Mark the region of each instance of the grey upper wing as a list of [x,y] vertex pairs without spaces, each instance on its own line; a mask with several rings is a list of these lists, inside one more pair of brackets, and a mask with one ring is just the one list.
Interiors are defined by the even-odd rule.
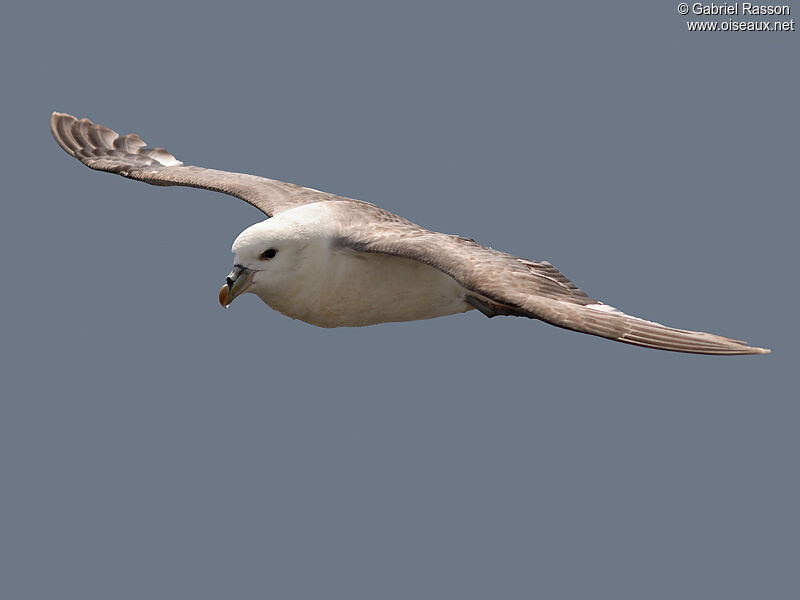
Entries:
[[121,136],[109,128],[67,114],[53,113],[50,124],[53,136],[62,149],[92,169],[114,173],[151,184],[165,186],[177,185],[206,189],[231,195],[246,201],[269,216],[300,205],[327,200],[346,200],[335,195],[257,176],[184,165],[163,148],[147,148],[145,142],[136,134]]
[[[770,350],[749,346],[744,342],[707,333],[676,329],[625,314],[586,295],[549,263],[526,260],[482,246],[472,240],[428,231],[409,223],[378,222],[370,224],[366,222],[348,228],[340,243],[357,251],[395,255],[417,260],[445,272],[478,297],[498,309],[498,313],[535,318],[560,327],[634,345],[673,351],[717,355],[766,353]],[[341,210],[351,212],[349,207],[343,206]]]

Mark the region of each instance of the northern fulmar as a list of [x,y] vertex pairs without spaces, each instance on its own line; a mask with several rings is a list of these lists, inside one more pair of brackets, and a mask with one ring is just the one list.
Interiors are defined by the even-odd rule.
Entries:
[[369,203],[261,177],[185,165],[163,148],[148,148],[137,134],[121,135],[106,127],[67,114],[53,113],[50,124],[52,133],[61,148],[90,168],[161,186],[186,186],[216,191],[238,197],[264,212],[268,219],[244,230],[233,243],[234,265],[219,293],[219,301],[225,308],[242,293],[255,293],[269,306],[287,316],[321,327],[356,327],[388,322],[420,320],[478,309],[489,318],[500,315],[532,317],[559,327],[635,345],[671,351],[718,355],[763,354],[770,350],[709,333],[680,330],[628,315],[585,294],[549,262],[524,259],[477,244],[473,239],[431,231]]

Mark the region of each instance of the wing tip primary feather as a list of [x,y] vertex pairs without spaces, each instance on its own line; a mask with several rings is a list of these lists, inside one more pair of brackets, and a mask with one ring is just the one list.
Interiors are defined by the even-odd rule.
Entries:
[[615,339],[623,342],[658,349],[710,355],[736,355],[769,354],[771,350],[759,347],[749,346],[746,341],[734,339],[706,332],[677,329],[621,313],[615,316],[624,322],[625,332]]
[[[625,315],[631,330],[619,337],[617,341],[658,349],[710,355],[735,355],[768,354],[772,351],[765,348],[750,346],[745,341],[728,338],[711,333],[676,329]],[[648,325],[642,328],[638,327],[643,323]]]
[[[64,151],[74,157],[76,156],[70,144],[67,143],[66,133],[77,119],[71,115],[65,113],[53,112],[50,121],[50,125],[51,133],[58,144]],[[69,124],[69,129],[66,128]]]
[[529,298],[526,307],[524,302],[520,304],[527,311],[527,316],[537,318],[556,326],[632,345],[667,351],[711,355],[736,355],[771,354],[771,349],[749,346],[747,342],[700,331],[678,329],[627,314],[611,306],[598,303],[593,305],[579,306],[561,301],[544,298],[535,298],[532,302]]
[[91,168],[121,173],[125,171],[143,167],[166,167],[181,166],[184,164],[163,148],[147,148],[145,142],[136,134],[121,136],[114,131],[104,126],[96,124],[85,118],[79,120],[72,115],[55,111],[51,114],[50,125],[51,132],[55,140],[62,149]]

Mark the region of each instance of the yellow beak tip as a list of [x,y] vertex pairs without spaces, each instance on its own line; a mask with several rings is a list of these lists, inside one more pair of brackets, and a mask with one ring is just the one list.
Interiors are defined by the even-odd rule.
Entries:
[[224,308],[228,308],[230,304],[230,289],[227,285],[223,285],[220,290],[219,295],[219,301],[220,305]]

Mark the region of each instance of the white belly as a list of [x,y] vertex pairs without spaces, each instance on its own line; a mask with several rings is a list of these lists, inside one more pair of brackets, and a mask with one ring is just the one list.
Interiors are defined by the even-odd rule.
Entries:
[[474,308],[465,302],[465,289],[449,276],[438,270],[413,260],[376,254],[364,254],[347,251],[336,251],[326,255],[325,268],[313,273],[297,273],[296,284],[279,297],[261,297],[264,301],[274,309],[286,315],[321,327],[362,326],[380,323],[425,319],[468,311]]

